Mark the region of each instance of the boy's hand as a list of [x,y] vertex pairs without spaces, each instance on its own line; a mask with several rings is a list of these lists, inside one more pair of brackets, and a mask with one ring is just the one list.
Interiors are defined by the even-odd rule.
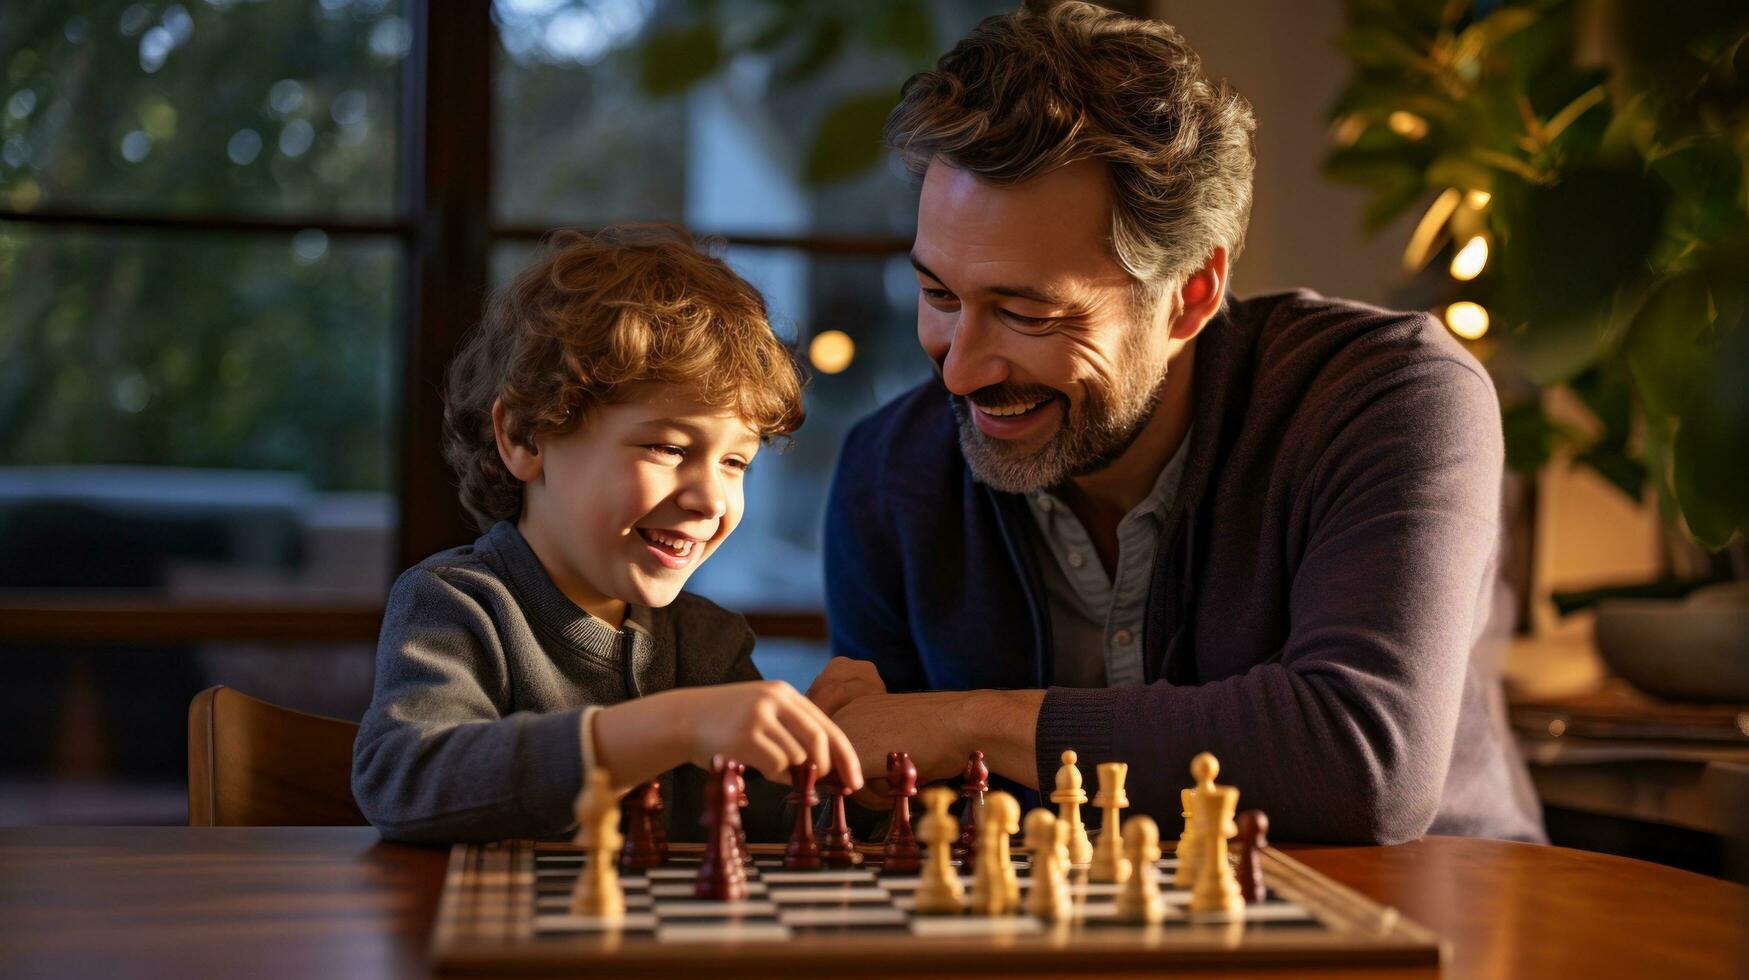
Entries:
[[870,695],[883,695],[888,692],[873,663],[838,656],[833,658],[811,684],[805,695],[828,716],[832,716],[855,699]]
[[692,733],[690,761],[708,770],[712,755],[720,754],[736,759],[771,780],[788,783],[790,766],[813,761],[820,777],[836,771],[843,783],[855,791],[863,785],[862,769],[851,742],[827,714],[784,681],[753,681],[733,684],[677,690],[684,703],[676,705]]

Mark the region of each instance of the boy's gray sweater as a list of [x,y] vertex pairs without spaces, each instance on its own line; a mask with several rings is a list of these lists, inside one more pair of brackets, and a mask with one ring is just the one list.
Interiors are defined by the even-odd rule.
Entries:
[[[662,609],[634,608],[619,631],[582,611],[556,587],[515,525],[502,521],[471,545],[436,554],[400,576],[389,597],[379,642],[373,698],[354,746],[352,788],[361,810],[386,839],[435,842],[557,836],[574,827],[573,804],[584,780],[580,725],[582,711],[670,689],[760,679],[751,657],[755,638],[743,618],[689,593]],[[670,836],[696,840],[704,773],[688,764],[663,777]],[[761,836],[782,821],[780,789],[749,776],[749,831]]]

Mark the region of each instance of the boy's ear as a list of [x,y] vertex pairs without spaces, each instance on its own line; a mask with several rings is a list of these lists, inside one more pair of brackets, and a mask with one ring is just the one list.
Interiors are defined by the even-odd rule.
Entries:
[[524,483],[534,482],[541,476],[543,465],[538,448],[520,443],[511,438],[506,428],[506,413],[501,399],[495,399],[491,412],[495,441],[501,460],[512,475]]

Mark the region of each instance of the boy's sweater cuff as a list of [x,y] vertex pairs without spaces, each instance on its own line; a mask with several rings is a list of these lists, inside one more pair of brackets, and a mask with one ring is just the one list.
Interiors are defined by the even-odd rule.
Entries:
[[1113,761],[1113,726],[1114,708],[1120,691],[1116,689],[1052,687],[1048,689],[1040,709],[1035,736],[1035,744],[1040,792],[1046,799],[1055,786],[1056,775],[1062,764],[1061,755],[1064,750],[1074,749],[1078,756],[1078,766],[1089,772],[1100,762]]

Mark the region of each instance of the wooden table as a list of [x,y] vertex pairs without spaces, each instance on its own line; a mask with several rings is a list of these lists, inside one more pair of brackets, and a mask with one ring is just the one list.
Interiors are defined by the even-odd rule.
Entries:
[[[32,828],[0,829],[0,977],[188,977],[217,975],[350,977],[419,976],[427,973],[429,935],[448,850],[383,844],[369,828]],[[1288,847],[1301,861],[1428,926],[1452,943],[1448,977],[1742,977],[1749,968],[1749,888],[1655,865],[1559,848],[1452,838],[1430,838],[1397,847]],[[1377,970],[1365,976],[1429,976]]]

